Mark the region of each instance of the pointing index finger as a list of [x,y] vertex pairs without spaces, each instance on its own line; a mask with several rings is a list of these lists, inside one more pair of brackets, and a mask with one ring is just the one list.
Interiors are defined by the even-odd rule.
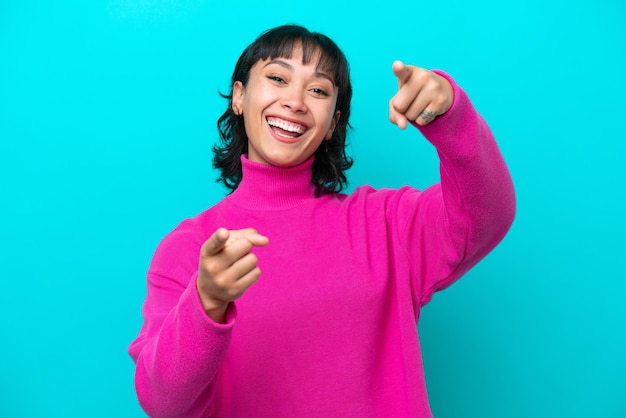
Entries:
[[230,232],[225,228],[218,228],[214,234],[203,244],[202,248],[202,252],[208,256],[213,256],[220,252],[224,247],[230,236]]
[[402,61],[397,60],[392,63],[392,69],[394,73],[398,80],[398,85],[401,86],[410,78],[411,74],[411,68],[403,63]]

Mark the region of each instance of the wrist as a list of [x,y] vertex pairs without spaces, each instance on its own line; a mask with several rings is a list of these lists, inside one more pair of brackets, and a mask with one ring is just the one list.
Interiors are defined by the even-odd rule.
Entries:
[[202,289],[197,281],[196,287],[199,298],[203,309],[207,315],[211,319],[216,323],[225,324],[226,322],[226,312],[229,306],[229,302],[218,300],[207,295]]

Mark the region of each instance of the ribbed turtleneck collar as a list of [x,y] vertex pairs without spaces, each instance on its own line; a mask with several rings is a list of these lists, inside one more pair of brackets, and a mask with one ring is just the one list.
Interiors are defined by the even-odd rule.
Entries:
[[315,196],[315,187],[312,181],[312,167],[314,156],[299,165],[287,168],[282,168],[250,161],[246,155],[241,155],[242,169],[242,179],[237,189],[226,198],[232,203],[243,208],[255,210],[279,210],[296,206]]

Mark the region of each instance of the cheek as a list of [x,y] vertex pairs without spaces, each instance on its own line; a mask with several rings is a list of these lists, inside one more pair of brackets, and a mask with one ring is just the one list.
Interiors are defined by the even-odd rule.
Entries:
[[334,122],[334,116],[335,116],[334,112],[334,108],[328,111],[330,112],[327,115],[327,120],[325,126],[327,130],[331,128],[333,126]]
[[244,110],[248,112],[251,117],[260,117],[268,106],[275,101],[275,99],[272,94],[272,92],[266,89],[257,88],[253,90],[255,91],[248,90],[248,94],[244,97],[243,102]]
[[244,117],[244,127],[248,138],[252,137],[256,137],[255,133],[259,131],[258,122],[256,125],[253,121],[252,116],[247,116],[249,117]]

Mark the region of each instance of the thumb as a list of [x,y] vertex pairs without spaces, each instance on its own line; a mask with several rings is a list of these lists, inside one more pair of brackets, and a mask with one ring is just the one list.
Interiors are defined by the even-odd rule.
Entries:
[[230,236],[230,232],[224,228],[218,228],[214,234],[208,239],[205,242],[202,246],[201,252],[203,255],[210,256],[216,255],[218,253],[223,249]]
[[253,233],[246,235],[246,237],[250,242],[253,246],[261,247],[265,246],[269,243],[269,239],[265,236],[262,235],[255,231]]
[[394,73],[398,80],[398,85],[401,86],[410,78],[411,74],[411,68],[403,63],[402,61],[397,60],[392,63],[392,69]]

